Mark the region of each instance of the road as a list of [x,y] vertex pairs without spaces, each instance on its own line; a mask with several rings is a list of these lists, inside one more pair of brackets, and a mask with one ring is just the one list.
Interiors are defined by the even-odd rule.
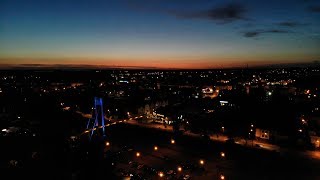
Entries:
[[[256,140],[248,140],[236,138],[237,140],[234,142],[237,144],[251,148],[262,149],[279,152],[280,153],[285,153],[293,150],[286,148],[280,147],[276,145],[258,141]],[[173,131],[172,126],[168,126],[167,124],[166,128],[163,124],[145,123],[140,123],[135,120],[132,119],[125,122],[132,125],[142,126],[141,127],[158,129],[171,132]],[[320,152],[318,151],[292,151],[295,153],[299,155],[318,160],[320,160]],[[220,136],[214,135],[210,135],[210,139],[214,141],[224,142],[228,139],[227,136],[223,135],[218,135]],[[196,134],[189,131],[185,131],[187,132],[184,132],[184,135],[195,137],[199,137],[200,139],[201,135],[200,134]],[[260,146],[256,146],[257,143]]]
[[[291,150],[287,148],[280,147],[276,145],[255,140],[246,140],[242,138],[235,138],[238,139],[234,142],[237,144],[251,148],[262,149],[279,152],[280,153],[285,153],[289,151],[293,151]],[[125,123],[142,127],[148,128],[152,128],[170,132],[173,132],[172,126],[167,125],[167,126],[162,125],[164,124],[148,123],[139,123],[139,122],[135,120],[142,116],[137,116],[129,119],[117,120],[110,120],[109,119],[110,123],[105,125],[105,127],[109,127],[110,126],[115,125],[118,123]],[[314,159],[319,160],[320,160],[320,152],[318,151],[294,151],[297,155],[303,156]],[[223,135],[210,135],[210,139],[213,141],[226,142],[227,138],[227,136]],[[184,135],[195,137],[199,137],[200,139],[201,135],[200,134],[196,134],[189,131],[185,131]],[[90,118],[93,117],[89,114],[85,114],[81,112],[77,111],[76,113],[80,114],[81,115],[85,118]],[[96,127],[92,129],[89,129],[84,131],[80,135],[91,132],[92,130],[96,130]],[[97,128],[102,128],[102,126],[98,126]],[[258,145],[260,146],[255,146]]]

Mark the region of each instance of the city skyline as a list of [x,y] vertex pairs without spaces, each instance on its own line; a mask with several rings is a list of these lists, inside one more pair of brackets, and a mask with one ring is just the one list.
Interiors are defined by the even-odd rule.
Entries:
[[190,69],[239,67],[278,64],[305,63],[319,60],[320,24],[317,20],[320,16],[319,10],[320,4],[315,1],[273,1],[258,2],[249,0],[233,2],[204,0],[200,1],[146,1],[142,0],[136,1],[48,1],[2,1],[0,8],[0,18],[2,29],[0,35],[0,67],[21,66],[44,66],[49,67],[64,66],[129,67],[156,68],[186,68]]

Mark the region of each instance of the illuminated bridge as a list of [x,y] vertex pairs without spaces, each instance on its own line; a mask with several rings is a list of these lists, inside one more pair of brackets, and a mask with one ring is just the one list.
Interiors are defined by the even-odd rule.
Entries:
[[[88,134],[89,136],[90,141],[94,135],[100,136],[104,138],[106,137],[106,127],[117,124],[118,123],[126,122],[128,120],[123,120],[112,122],[105,117],[103,110],[103,99],[101,98],[95,97],[94,100],[94,106],[92,110],[92,115],[88,120],[86,127],[86,130],[80,134],[80,136],[83,135]],[[79,112],[82,116],[86,116],[85,115]],[[106,121],[107,119],[107,123]]]

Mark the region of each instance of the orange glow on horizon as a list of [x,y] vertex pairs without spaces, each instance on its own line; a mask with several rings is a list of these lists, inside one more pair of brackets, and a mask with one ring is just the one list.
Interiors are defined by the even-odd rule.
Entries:
[[[94,68],[95,67],[106,68],[110,67],[139,68],[148,68],[171,69],[200,69],[221,68],[242,67],[246,67],[248,63],[249,67],[274,64],[293,63],[301,63],[301,61],[289,61],[281,60],[277,61],[275,60],[271,61],[245,60],[231,60],[227,58],[215,59],[206,58],[190,59],[177,59],[179,60],[174,59],[170,60],[170,59],[149,60],[145,59],[138,60],[134,59],[124,60],[126,59],[113,59],[91,58],[20,58],[9,57],[11,58],[0,58],[0,67],[30,66],[49,67],[54,67],[63,65],[73,67],[82,67],[80,68],[90,67]],[[307,61],[303,61],[304,63]]]

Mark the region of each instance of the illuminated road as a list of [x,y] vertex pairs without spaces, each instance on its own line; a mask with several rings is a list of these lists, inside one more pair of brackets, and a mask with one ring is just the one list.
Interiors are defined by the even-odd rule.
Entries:
[[[283,148],[272,144],[260,142],[256,140],[255,139],[252,143],[252,140],[248,140],[242,139],[234,138],[237,139],[234,143],[251,148],[259,149],[263,149],[271,151],[275,151],[281,153],[285,153],[289,151],[292,151],[287,148]],[[172,126],[166,126],[166,127],[162,124],[146,124],[140,123],[134,120],[129,120],[131,121],[126,121],[126,123],[143,127],[148,128],[160,129],[160,130],[172,132],[173,131]],[[301,156],[302,156],[318,160],[320,160],[320,152],[318,151],[293,151],[295,153]],[[216,135],[212,135],[211,134],[210,139],[214,141],[224,142],[228,139],[227,136],[223,135],[219,135],[218,138]],[[187,131],[188,132],[184,132],[184,135],[195,137],[201,137],[201,135],[197,134]],[[260,145],[258,146],[255,145]]]
[[[269,150],[270,151],[275,151],[281,153],[285,153],[289,151],[289,149],[280,147],[276,145],[265,143],[255,140],[248,140],[236,138],[235,143],[244,146],[252,148]],[[163,124],[145,123],[140,123],[133,119],[135,119],[140,118],[138,117],[134,117],[134,118],[119,120],[110,120],[109,119],[110,123],[105,125],[105,127],[107,127],[118,124],[119,123],[125,123],[142,127],[149,128],[157,129],[170,132],[173,132],[172,126],[164,126]],[[320,160],[320,152],[318,151],[295,151],[296,154],[314,159]],[[212,135],[211,134],[210,139],[214,141],[224,142],[228,139],[227,136],[223,135]],[[184,135],[195,137],[201,137],[201,135],[187,131],[183,133],[185,134]],[[80,136],[87,133],[91,132],[92,130],[96,130],[96,128],[102,128],[102,126],[97,127],[92,129],[88,129],[81,133]],[[78,111],[76,112],[81,115],[85,118],[90,118],[93,117],[89,114],[85,114]]]

